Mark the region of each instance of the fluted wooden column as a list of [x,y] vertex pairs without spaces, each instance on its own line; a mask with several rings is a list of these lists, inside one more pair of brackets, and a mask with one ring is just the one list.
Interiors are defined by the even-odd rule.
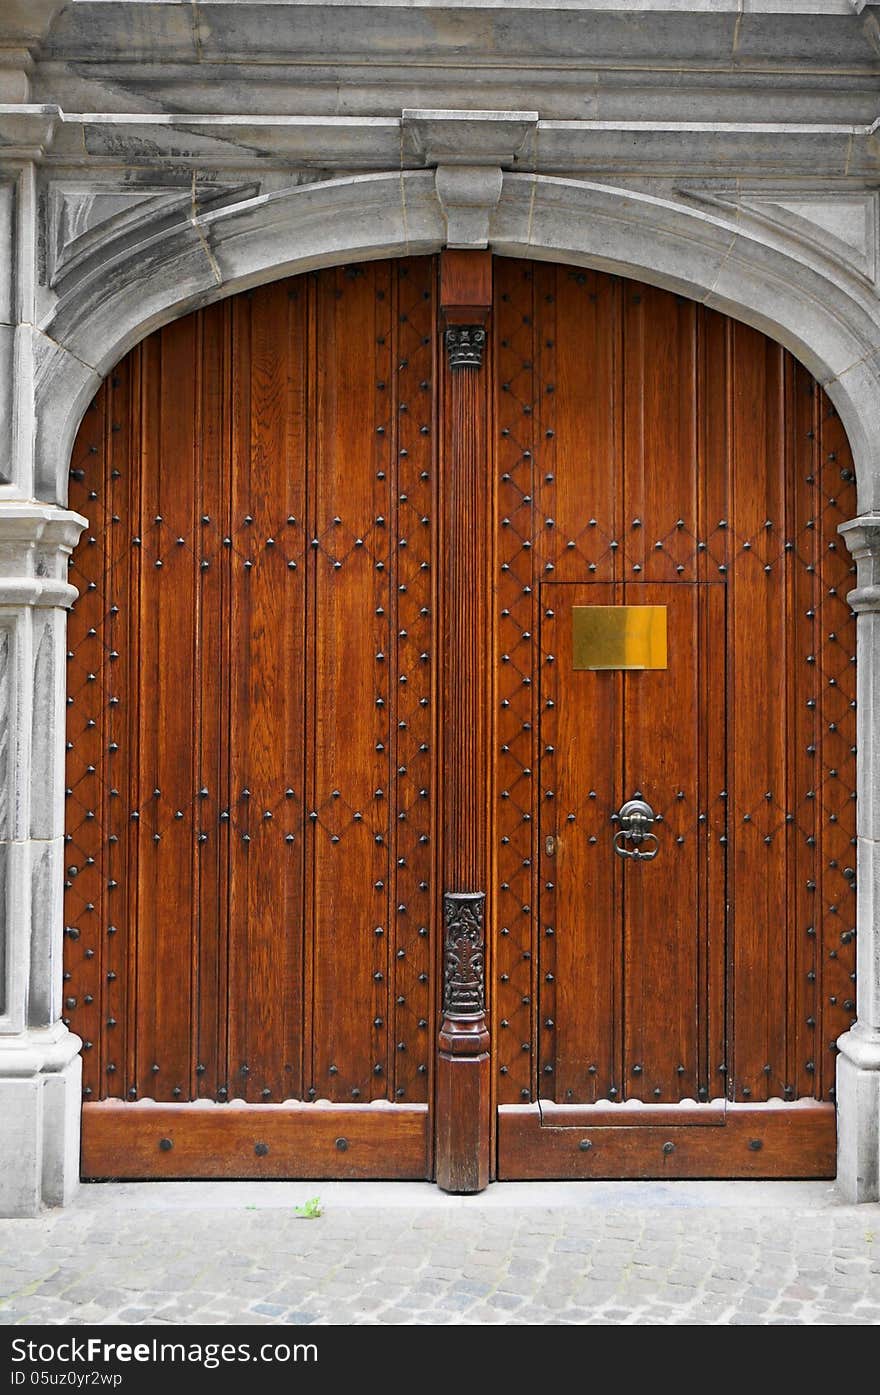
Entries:
[[490,1174],[490,1098],[489,1043],[485,995],[485,911],[487,876],[489,673],[489,563],[487,548],[491,486],[488,453],[489,387],[487,327],[491,301],[491,253],[447,250],[441,257],[441,308],[443,341],[441,494],[444,516],[442,596],[444,624],[442,684],[443,794],[443,1009],[437,1075],[436,1178],[443,1190],[472,1193],[486,1187]]

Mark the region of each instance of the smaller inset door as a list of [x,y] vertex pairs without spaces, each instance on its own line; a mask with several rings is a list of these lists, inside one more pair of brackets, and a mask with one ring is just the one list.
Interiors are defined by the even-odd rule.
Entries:
[[[724,991],[726,800],[724,773],[725,693],[723,585],[693,583],[547,584],[542,587],[541,778],[541,873],[540,1074],[542,1097],[561,1106],[637,1101],[652,1105],[707,1102],[725,1050]],[[624,656],[613,651],[626,607],[649,607],[666,650]],[[654,823],[626,828],[618,812],[632,799],[649,805]],[[663,666],[637,669],[577,665],[620,661],[661,662]],[[597,628],[595,607],[606,607]]]

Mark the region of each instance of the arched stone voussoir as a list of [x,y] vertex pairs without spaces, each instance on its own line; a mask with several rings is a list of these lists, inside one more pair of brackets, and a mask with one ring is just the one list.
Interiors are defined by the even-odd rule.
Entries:
[[214,265],[227,289],[241,290],[272,279],[346,261],[372,260],[388,256],[417,255],[437,251],[444,242],[446,225],[436,192],[434,170],[357,175],[299,187],[293,191],[253,198],[238,206],[207,212],[200,220]]
[[[190,217],[151,236],[148,225],[128,247],[108,246],[108,256],[61,299],[42,328],[49,348],[37,385],[37,496],[64,503],[69,455],[78,423],[99,378],[133,345],[163,323],[217,299],[276,278],[335,263],[432,252],[444,244],[446,228],[432,169],[346,176],[253,197]],[[491,216],[491,247],[501,254],[582,265],[642,279],[702,302],[762,330],[794,353],[826,388],[848,432],[856,464],[861,512],[880,508],[880,322],[872,290],[821,262],[806,262],[801,244],[786,245],[785,234],[698,207],[626,188],[559,176],[505,173],[500,201]]]
[[34,337],[34,384],[35,406],[34,461],[34,494],[40,501],[67,506],[68,472],[74,439],[84,413],[101,384],[101,374],[44,334],[36,330]]
[[223,297],[281,277],[332,264],[436,251],[442,244],[446,227],[436,195],[433,171],[394,172],[331,179],[250,198],[182,221],[152,236],[148,225],[129,246],[108,245],[108,256],[72,287],[42,326],[43,361],[36,385],[36,491],[39,498],[65,503],[69,457],[78,424],[103,375],[135,344],[165,323]]
[[643,280],[696,300],[755,327],[789,349],[825,387],[847,430],[855,461],[861,512],[880,509],[880,307],[870,290],[842,271],[805,260],[801,244],[786,246],[784,236],[685,204],[634,190],[563,177],[505,173],[501,200],[492,222],[492,248],[499,253],[576,264]]

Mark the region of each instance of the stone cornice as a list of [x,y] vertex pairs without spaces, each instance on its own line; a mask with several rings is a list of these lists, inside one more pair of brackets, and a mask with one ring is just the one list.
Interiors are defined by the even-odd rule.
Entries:
[[486,164],[532,172],[677,177],[686,169],[690,178],[728,177],[734,161],[743,178],[880,179],[879,116],[863,122],[815,121],[542,120],[535,113],[412,111],[379,117],[154,113],[71,113],[51,104],[0,104],[0,159],[30,159],[72,170],[120,166],[155,169],[246,170],[260,162],[283,168],[365,170],[460,164]]
[[[701,61],[712,51],[715,61],[788,61],[792,56],[791,36],[795,32],[805,48],[843,39],[848,60],[870,54],[870,42],[860,25],[861,0],[741,0],[569,0],[564,5],[547,0],[349,0],[275,0],[269,5],[260,0],[160,0],[77,0],[57,14],[46,48],[54,58],[103,63],[134,53],[140,61],[195,62],[234,60],[259,62],[339,52],[378,58],[391,51],[402,57],[418,52],[425,61],[445,57],[464,47],[478,60],[489,49],[501,60],[512,52],[545,51],[560,29],[557,53],[561,58],[580,43],[608,61],[634,46],[656,60]],[[39,12],[60,8],[50,0],[33,1]],[[24,10],[29,0],[7,0],[17,12]]]

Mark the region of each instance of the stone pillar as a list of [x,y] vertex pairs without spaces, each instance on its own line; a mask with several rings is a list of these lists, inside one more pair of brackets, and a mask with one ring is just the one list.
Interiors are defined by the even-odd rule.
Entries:
[[58,507],[11,500],[0,502],[0,1216],[31,1216],[43,1205],[63,1205],[75,1191],[79,1178],[80,1042],[61,1022],[62,912],[64,849],[65,678],[66,610],[77,594],[67,579],[67,560],[86,520]]
[[880,1200],[880,514],[869,514],[842,525],[840,531],[857,563],[857,586],[847,597],[857,616],[857,950],[856,990],[857,1022],[839,1041],[836,1094],[838,1114],[838,1185],[847,1200],[856,1202]]

